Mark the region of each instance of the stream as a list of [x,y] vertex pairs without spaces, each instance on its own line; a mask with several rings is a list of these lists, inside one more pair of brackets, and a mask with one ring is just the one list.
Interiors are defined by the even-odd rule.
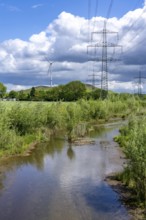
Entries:
[[96,142],[93,144],[86,144],[82,146],[78,145],[70,145],[62,138],[54,138],[47,144],[39,144],[30,156],[18,157],[9,158],[0,162],[1,171],[0,174],[0,220],[129,220],[130,218],[126,209],[122,204],[117,193],[109,186],[105,180],[105,177],[111,173],[121,171],[123,166],[123,162],[120,158],[121,153],[119,148],[112,138],[117,135],[119,130],[120,124],[116,123],[107,125],[104,127],[90,133],[90,137]]

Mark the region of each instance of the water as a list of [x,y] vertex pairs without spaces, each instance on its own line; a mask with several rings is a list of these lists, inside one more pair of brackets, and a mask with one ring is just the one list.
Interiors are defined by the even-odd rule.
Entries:
[[39,145],[34,151],[31,156],[25,157],[18,157],[1,162],[1,167],[5,168],[3,172],[0,176],[0,220],[126,220],[130,219],[126,210],[119,200],[119,196],[104,180],[106,175],[110,174],[112,172],[122,170],[122,161],[119,159],[120,157],[118,148],[112,139],[118,132],[118,127],[116,124],[116,128],[110,126],[105,129],[100,129],[100,132],[92,132],[91,137],[95,139],[95,144],[91,145],[77,146],[69,146],[69,144],[62,139],[55,139],[46,145],[46,144]]

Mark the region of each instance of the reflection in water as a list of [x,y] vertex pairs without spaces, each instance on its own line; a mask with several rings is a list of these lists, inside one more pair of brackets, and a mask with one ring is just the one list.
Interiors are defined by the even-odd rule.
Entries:
[[[105,147],[99,144],[105,140],[111,143],[113,137],[118,133],[114,128],[108,128],[108,132],[105,130],[92,134],[92,138],[94,137],[96,144],[88,146],[88,145],[74,147],[60,139],[53,139],[47,144],[43,143],[38,146],[29,157],[17,157],[1,162],[0,166],[5,168],[5,175],[1,175],[0,202],[0,220],[72,220],[128,220],[129,218],[125,208],[120,204],[118,195],[104,182],[105,175],[121,169],[120,158],[117,148],[110,144]],[[113,159],[116,155],[117,160]]]
[[75,158],[75,153],[72,148],[71,144],[70,144],[67,150],[67,155],[70,160],[76,159]]
[[54,139],[56,140],[50,139],[52,140],[48,143],[42,143],[37,146],[36,147],[31,153],[29,156],[15,157],[12,158],[8,160],[4,160],[0,162],[0,166],[7,167],[9,171],[10,170],[14,168],[12,167],[18,167],[22,165],[29,165],[29,164],[33,165],[39,170],[43,170],[44,168],[44,158],[46,155],[50,155],[53,158],[56,152],[57,153],[61,153],[64,147],[64,141],[60,139]]
[[94,126],[94,129],[90,132],[89,136],[93,138],[97,138],[102,136],[105,132],[105,130],[106,130],[104,126],[100,125],[101,126]]
[[38,170],[43,171],[44,169],[44,158],[46,155],[50,155],[53,158],[56,152],[57,153],[61,153],[61,152],[64,147],[64,141],[60,139],[54,139],[56,140],[51,139],[49,143],[42,143],[37,146],[36,147],[31,153],[29,156],[23,156],[13,157],[9,159],[5,159],[1,161],[0,162],[0,171],[3,171],[1,172],[0,173],[0,188],[1,190],[4,186],[3,181],[4,183],[5,177],[5,171],[8,172],[12,171],[22,166],[27,166],[31,165],[36,167],[37,169]]

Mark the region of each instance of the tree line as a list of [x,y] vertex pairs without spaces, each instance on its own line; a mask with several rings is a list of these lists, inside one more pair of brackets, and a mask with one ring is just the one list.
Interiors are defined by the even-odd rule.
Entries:
[[91,89],[93,88],[88,89],[86,85],[83,83],[79,81],[73,81],[69,83],[64,85],[60,85],[55,87],[45,89],[43,88],[37,88],[33,87],[28,91],[22,90],[18,92],[14,91],[13,90],[8,93],[7,97],[11,99],[12,99],[16,98],[17,100],[24,101],[68,101],[76,101],[83,98],[87,99],[93,99],[95,100],[100,98],[100,94],[101,90],[97,88]]
[[[19,101],[70,101],[76,101],[81,99],[90,100],[90,99],[95,100],[101,99],[101,89],[90,86],[92,85],[87,85],[79,81],[73,81],[64,85],[60,85],[55,87],[31,87],[33,88],[27,90],[15,91],[13,90],[8,93],[6,92],[7,88],[4,84],[0,82],[0,99],[9,99],[7,100],[15,99]],[[110,99],[117,100],[117,98],[124,101],[133,96],[133,95],[134,94],[124,93],[115,93],[111,91],[109,91],[108,96]],[[141,95],[139,98],[139,96],[135,94],[134,96],[138,98],[144,99],[145,100],[146,99],[146,95]],[[105,96],[106,98],[106,93]]]

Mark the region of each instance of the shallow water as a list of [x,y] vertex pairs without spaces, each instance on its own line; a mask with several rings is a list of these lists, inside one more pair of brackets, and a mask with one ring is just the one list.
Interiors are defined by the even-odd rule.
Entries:
[[90,136],[95,140],[95,144],[91,145],[77,146],[69,146],[69,144],[62,139],[57,138],[51,141],[47,144],[41,144],[35,149],[31,156],[23,157],[18,157],[1,162],[1,166],[7,167],[6,171],[1,175],[0,182],[0,220],[126,220],[130,219],[126,210],[119,200],[119,196],[104,180],[106,175],[122,169],[122,163],[117,145],[112,141],[113,137],[118,134],[118,125],[108,126],[106,129],[102,128],[98,131],[90,133]]

